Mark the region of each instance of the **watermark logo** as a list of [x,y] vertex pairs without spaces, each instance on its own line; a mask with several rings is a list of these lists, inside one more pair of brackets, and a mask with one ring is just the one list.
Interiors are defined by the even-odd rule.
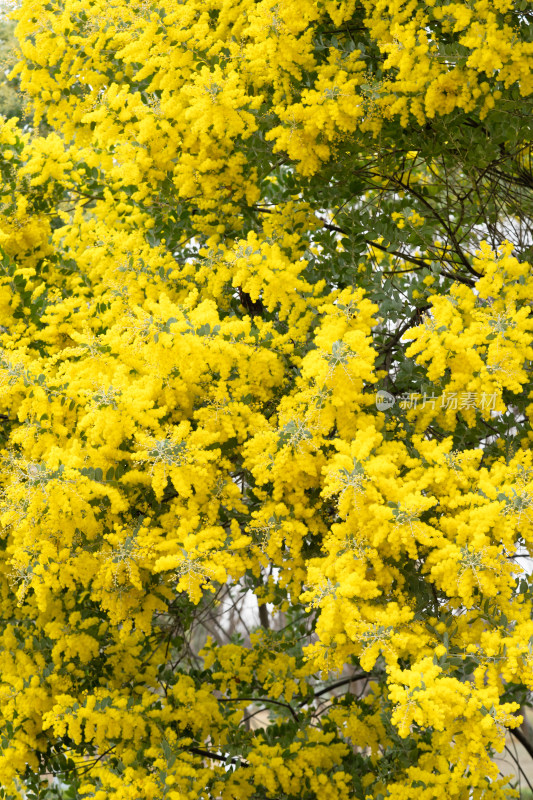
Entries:
[[399,408],[403,410],[412,409],[423,409],[429,404],[433,410],[437,408],[455,410],[460,409],[477,408],[483,410],[496,410],[496,404],[498,396],[496,392],[490,394],[483,392],[479,393],[473,392],[444,392],[441,396],[425,393],[404,393],[396,397],[384,390],[379,390],[376,394],[376,406],[379,411],[387,411],[398,402]]
[[392,407],[395,403],[395,399],[393,395],[388,392],[383,390],[378,390],[376,397],[376,406],[379,411],[385,411]]

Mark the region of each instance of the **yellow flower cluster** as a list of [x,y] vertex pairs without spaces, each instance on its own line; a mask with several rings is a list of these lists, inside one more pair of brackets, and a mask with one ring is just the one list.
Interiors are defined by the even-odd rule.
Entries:
[[[415,129],[463,112],[480,125],[504,92],[531,95],[533,44],[511,25],[517,13],[512,0],[424,3],[413,0],[196,0],[23,2],[15,14],[22,59],[12,73],[32,102],[33,133],[22,133],[14,120],[0,120],[0,619],[0,785],[8,798],[22,798],[31,780],[55,762],[83,799],[248,800],[260,785],[266,796],[370,800],[505,798],[508,786],[498,779],[493,755],[504,747],[506,731],[520,725],[520,701],[533,686],[532,588],[516,554],[533,555],[533,521],[531,265],[509,245],[479,245],[466,280],[448,286],[420,250],[431,215],[420,206],[390,211],[390,237],[406,235],[408,255],[423,273],[413,300],[427,293],[429,304],[391,332],[382,307],[388,270],[369,278],[377,254],[398,255],[381,235],[371,242],[366,260],[354,246],[370,242],[368,227],[352,236],[338,224],[342,202],[330,202],[340,176],[352,187],[364,172],[380,192],[387,182],[376,167],[395,157],[390,130],[417,146]],[[222,645],[205,641],[204,623],[224,584],[254,593],[263,613],[263,630]],[[394,346],[421,385],[395,419],[375,405],[379,385],[394,389]],[[493,421],[523,404],[522,436],[510,446]],[[339,697],[320,681],[337,672],[342,685],[366,681],[360,693]],[[272,606],[280,613],[282,630],[266,627]],[[365,164],[352,167],[361,142],[367,143]],[[328,263],[326,234],[339,260]]]

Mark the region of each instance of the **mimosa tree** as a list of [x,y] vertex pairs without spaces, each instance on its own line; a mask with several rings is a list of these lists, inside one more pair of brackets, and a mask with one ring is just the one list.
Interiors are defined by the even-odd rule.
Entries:
[[[12,73],[29,103],[34,133],[5,118],[0,127],[0,385],[1,389],[0,606],[0,797],[65,797],[126,800],[289,799],[423,800],[510,797],[511,788],[495,763],[509,730],[526,744],[518,712],[533,688],[533,583],[526,558],[533,555],[532,367],[533,355],[533,170],[532,159],[533,13],[521,0],[409,0],[85,0],[25,0],[13,15],[21,56]],[[253,598],[262,622],[247,637],[205,637],[222,598]],[[57,777],[45,795],[44,775]]]

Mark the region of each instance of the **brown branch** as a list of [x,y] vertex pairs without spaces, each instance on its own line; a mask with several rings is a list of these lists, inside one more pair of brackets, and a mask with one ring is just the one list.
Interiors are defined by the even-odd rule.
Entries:
[[523,747],[531,758],[533,759],[533,746],[524,735],[521,731],[515,728],[511,728],[513,729],[509,729],[511,733]]
[[391,178],[388,176],[381,176],[408,192],[418,199],[430,212],[441,225],[448,235],[463,266],[477,279],[481,275],[471,266],[462,249],[458,240],[450,226],[443,218],[435,208],[421,193],[417,191],[409,184],[404,183],[400,178]]
[[422,314],[430,309],[431,305],[425,305],[423,306],[417,307],[411,316],[387,341],[378,351],[380,353],[384,353],[391,349],[401,338],[403,335]]
[[306,705],[311,701],[322,695],[327,693],[334,689],[338,688],[369,677],[369,673],[363,673],[361,674],[357,674],[348,678],[341,679],[315,692],[310,700],[304,700],[299,703],[299,707]]
[[[372,240],[364,238],[364,240],[367,245],[374,247],[385,253],[396,256],[407,262],[414,264],[419,268],[430,268],[424,259],[400,251],[392,250]],[[441,268],[441,274],[445,277],[467,285],[471,288],[475,286],[475,281],[459,275],[446,272]],[[338,226],[327,222],[318,216],[317,218],[325,229],[347,236],[349,235],[348,231]],[[461,251],[459,253],[461,260],[461,264],[466,265],[469,271],[473,273],[477,278],[480,274],[471,268]],[[254,209],[262,213],[273,213],[269,209],[258,207]],[[449,237],[454,241],[454,236]],[[442,223],[446,228],[444,221]]]
[[296,722],[299,722],[298,714],[289,703],[284,702],[267,698],[242,697],[236,698],[223,698],[218,698],[219,702],[240,702],[272,704],[283,707],[289,710]]
[[237,757],[227,756],[218,753],[214,753],[200,748],[190,747],[186,748],[186,752],[206,758],[225,762],[226,763],[232,760],[234,764],[236,760],[240,761],[241,766],[248,767],[249,763]]
[[408,262],[416,265],[420,268],[429,268],[429,265],[422,258],[412,255],[403,253],[400,251],[391,250],[384,246],[378,243],[368,239],[364,239],[366,244],[388,254],[396,256]]
[[270,628],[270,621],[267,608],[265,604],[258,604],[259,613],[259,617],[261,625],[264,629],[269,630]]

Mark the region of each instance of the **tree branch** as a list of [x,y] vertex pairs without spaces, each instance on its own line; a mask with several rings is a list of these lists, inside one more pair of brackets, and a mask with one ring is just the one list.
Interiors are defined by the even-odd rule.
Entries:
[[267,698],[242,697],[234,698],[223,698],[218,698],[220,702],[240,702],[272,704],[287,708],[298,723],[299,718],[297,713],[290,704],[280,701]]
[[533,746],[519,729],[513,728],[509,729],[511,734],[513,735],[526,751],[533,760]]
[[[345,679],[341,679],[315,692],[310,700],[313,700],[335,689],[369,677],[372,673],[361,673]],[[306,699],[299,703],[299,707],[306,705],[311,701]]]
[[241,766],[248,767],[249,763],[237,757],[237,758],[230,756],[225,756],[221,754],[212,752],[198,748],[194,747],[186,748],[186,752],[206,758],[214,760],[222,761],[226,763],[229,761],[235,763],[239,761]]

